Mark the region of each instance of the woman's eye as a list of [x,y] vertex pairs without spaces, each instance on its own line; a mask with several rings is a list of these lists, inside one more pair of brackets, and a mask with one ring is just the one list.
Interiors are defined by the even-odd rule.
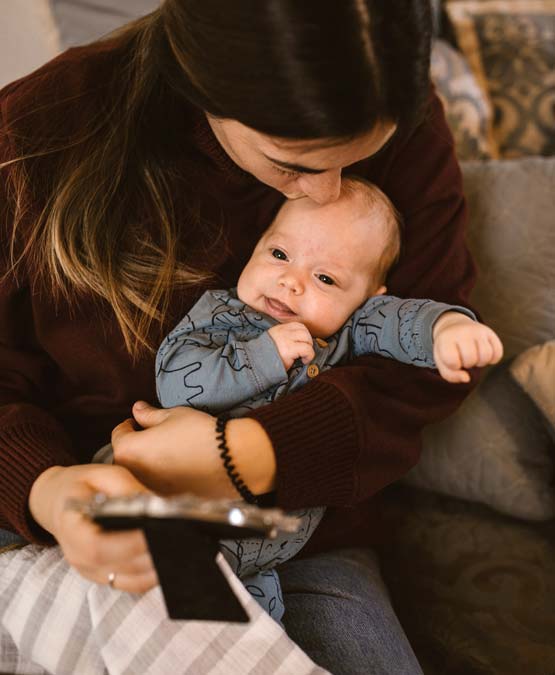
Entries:
[[274,169],[281,174],[284,175],[291,177],[294,177],[298,175],[298,172],[286,170],[280,167],[274,165]]
[[282,250],[275,248],[271,251],[272,256],[280,260],[287,260],[287,256]]
[[333,285],[336,283],[335,282],[332,278],[327,275],[323,274],[320,274],[316,277],[323,283],[329,285]]

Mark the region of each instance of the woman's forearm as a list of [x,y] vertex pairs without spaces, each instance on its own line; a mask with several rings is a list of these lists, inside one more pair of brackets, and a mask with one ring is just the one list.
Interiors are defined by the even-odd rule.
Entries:
[[226,427],[226,439],[230,449],[230,453],[238,472],[250,490],[255,494],[262,494],[272,491],[275,485],[276,461],[274,450],[269,437],[260,423],[250,418],[229,420]]
[[[181,407],[166,409],[156,408],[142,402],[134,405],[133,416],[143,430],[137,432],[131,420],[127,420],[116,427],[112,433],[115,461],[128,469],[149,488],[161,494],[173,494],[192,492],[200,496],[215,498],[237,498],[238,494],[225,470],[216,435],[216,417],[191,408]],[[257,421],[250,419],[233,419],[226,424],[226,440],[234,466],[252,493],[261,494],[273,490],[276,468],[273,448],[263,428]]]

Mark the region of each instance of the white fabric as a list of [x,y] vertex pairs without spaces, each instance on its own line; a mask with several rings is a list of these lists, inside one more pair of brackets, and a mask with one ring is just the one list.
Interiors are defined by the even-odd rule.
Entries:
[[60,51],[59,34],[51,10],[49,0],[0,0],[0,87],[34,70],[53,57]]
[[172,621],[168,620],[159,586],[144,595],[132,595],[86,581],[67,565],[58,547],[46,548],[30,546],[0,554],[0,672],[30,675],[49,673],[57,675],[158,675],[162,673],[178,673],[182,675],[324,675],[328,672],[315,665],[294,642],[289,639],[284,630],[259,607],[232,572],[220,553],[217,562],[252,620],[247,625],[200,621]]
[[160,0],[51,0],[55,17],[58,23],[61,42],[64,48],[84,44],[99,38],[111,32],[124,24],[156,9],[160,3]]

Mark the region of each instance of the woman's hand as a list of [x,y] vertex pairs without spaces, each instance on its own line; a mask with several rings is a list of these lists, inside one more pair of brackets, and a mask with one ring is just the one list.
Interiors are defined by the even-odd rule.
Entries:
[[[126,420],[112,431],[112,443],[116,463],[127,468],[142,482],[151,489],[162,494],[192,492],[201,496],[216,498],[234,498],[238,496],[223,467],[216,441],[215,418],[209,414],[189,408],[179,407],[168,409],[159,409],[138,401],[133,408],[134,418],[143,429],[139,431],[135,430],[132,420]],[[232,458],[239,473],[251,491],[257,495],[272,490],[275,474],[275,458],[271,442],[262,427],[254,420],[246,418],[230,420],[226,428],[226,437]]]
[[108,584],[110,574],[116,574],[113,585],[117,589],[135,593],[144,592],[158,583],[156,574],[143,532],[139,530],[119,532],[106,532],[83,515],[65,507],[69,498],[87,500],[98,491],[111,496],[118,496],[145,491],[145,487],[123,467],[104,465],[83,465],[68,467],[52,467],[42,473],[33,484],[29,499],[29,508],[35,520],[55,537],[61,547],[67,561],[85,578],[101,584]]

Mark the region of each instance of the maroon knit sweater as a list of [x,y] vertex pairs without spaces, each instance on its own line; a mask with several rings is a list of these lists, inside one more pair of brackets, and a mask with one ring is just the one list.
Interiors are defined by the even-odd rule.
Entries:
[[[82,297],[71,308],[62,300],[55,305],[47,288],[42,288],[29,266],[23,265],[17,278],[6,276],[8,244],[13,221],[13,196],[7,185],[9,166],[0,172],[0,499],[0,528],[11,529],[34,541],[49,541],[28,513],[27,500],[34,479],[49,466],[88,462],[96,449],[110,440],[111,428],[130,415],[131,403],[140,398],[156,404],[153,355],[145,355],[133,365],[110,307],[94,298]],[[421,427],[450,415],[469,390],[468,386],[447,384],[435,372],[376,357],[366,357],[322,374],[300,391],[250,413],[264,427],[272,441],[277,459],[276,503],[285,508],[331,506],[311,545],[312,550],[372,541],[373,521],[368,499],[410,469],[419,457]],[[440,103],[434,95],[428,119],[410,134],[398,133],[385,150],[351,168],[385,190],[405,218],[402,257],[387,282],[389,292],[398,296],[426,298],[465,305],[476,273],[464,241],[465,210],[460,173]],[[183,220],[184,242],[216,273],[212,287],[232,287],[261,233],[268,225],[284,197],[237,167],[218,144],[202,113],[181,101],[179,109],[163,110],[164,117],[149,119],[153,145],[164,150],[176,178],[175,211]],[[20,155],[28,138],[44,143],[59,141],[61,128],[74,132],[103,103],[104,83],[109,80],[119,54],[109,43],[70,50],[31,75],[0,91],[0,164]],[[22,232],[43,205],[54,155],[34,161],[32,187]],[[170,331],[205,288],[175,293],[163,331]],[[211,222],[223,224],[226,242],[206,253]],[[205,229],[192,224],[186,198],[193,185],[197,219],[207,224]]]

